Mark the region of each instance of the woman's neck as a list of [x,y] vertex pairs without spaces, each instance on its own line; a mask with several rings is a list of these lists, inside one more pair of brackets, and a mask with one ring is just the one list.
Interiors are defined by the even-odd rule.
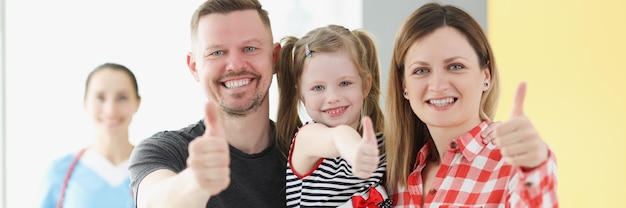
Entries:
[[455,139],[464,134],[468,132],[473,128],[479,125],[482,122],[479,120],[470,122],[466,122],[462,124],[454,126],[441,126],[427,125],[436,147],[441,159],[443,159],[447,149],[450,143]]
[[128,132],[124,132],[117,134],[102,134],[96,135],[96,138],[93,144],[92,148],[102,155],[114,165],[118,165],[128,159],[134,147],[129,141]]

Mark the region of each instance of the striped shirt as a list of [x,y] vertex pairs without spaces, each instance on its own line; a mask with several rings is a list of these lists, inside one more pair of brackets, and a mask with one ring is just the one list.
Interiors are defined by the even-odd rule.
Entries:
[[[369,188],[379,186],[386,170],[386,163],[385,154],[381,154],[378,168],[369,179],[361,179],[352,175],[352,167],[343,159],[339,157],[333,158],[322,158],[310,172],[302,175],[293,172],[291,168],[291,158],[294,145],[297,137],[294,137],[292,142],[287,165],[286,187],[287,197],[287,207],[291,208],[296,207],[337,207],[349,202],[352,196],[357,196],[364,195],[368,192]],[[376,134],[379,147],[383,146],[383,136],[381,132]],[[386,196],[385,192],[382,196]]]
[[481,131],[488,126],[488,122],[483,122],[469,132],[453,140],[450,144],[433,181],[432,189],[428,190],[424,203],[422,198],[423,183],[421,173],[425,166],[429,151],[428,144],[424,146],[417,155],[415,167],[408,179],[408,187],[398,187],[391,195],[394,207],[412,208],[417,207],[549,207],[558,207],[558,201],[556,193],[557,177],[556,159],[554,153],[550,150],[548,159],[543,164],[529,171],[525,171],[518,167],[514,167],[505,163],[499,150],[492,144],[484,144],[480,135]]

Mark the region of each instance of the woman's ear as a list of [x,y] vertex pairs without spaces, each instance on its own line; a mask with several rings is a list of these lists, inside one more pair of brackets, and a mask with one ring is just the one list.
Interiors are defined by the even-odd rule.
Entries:
[[484,75],[484,84],[483,91],[487,91],[491,85],[491,70],[488,65],[483,71]]
[[141,97],[138,97],[137,100],[137,104],[135,109],[135,113],[137,113],[141,105],[141,101],[142,101]]

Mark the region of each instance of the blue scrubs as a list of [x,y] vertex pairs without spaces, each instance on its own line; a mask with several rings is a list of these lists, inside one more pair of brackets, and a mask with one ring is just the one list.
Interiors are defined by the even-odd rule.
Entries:
[[[116,166],[114,166],[100,154],[95,151],[88,149],[80,159],[76,165],[69,180],[65,193],[63,208],[83,208],[87,207],[94,208],[129,208],[134,207],[134,201],[131,193],[130,184],[130,180],[128,174],[128,161]],[[76,152],[65,156],[54,161],[49,168],[42,186],[40,196],[41,202],[39,207],[44,208],[55,208],[57,204],[65,177],[69,167],[76,154]]]

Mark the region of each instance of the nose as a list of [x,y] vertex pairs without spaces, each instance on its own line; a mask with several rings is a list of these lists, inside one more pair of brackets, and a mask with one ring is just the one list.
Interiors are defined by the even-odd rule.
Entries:
[[429,91],[438,92],[442,92],[447,90],[449,86],[449,77],[446,75],[445,70],[433,70],[430,75],[428,81],[428,87]]
[[115,102],[111,100],[108,100],[108,101],[104,103],[103,110],[105,116],[107,117],[111,117],[115,116],[117,107]]
[[233,52],[229,54],[226,70],[231,71],[237,71],[245,68],[246,66],[246,61],[243,53],[239,51],[235,52]]
[[339,102],[341,99],[341,94],[336,90],[338,89],[333,88],[329,88],[327,91],[326,95],[327,97],[327,101],[329,104],[333,104]]

